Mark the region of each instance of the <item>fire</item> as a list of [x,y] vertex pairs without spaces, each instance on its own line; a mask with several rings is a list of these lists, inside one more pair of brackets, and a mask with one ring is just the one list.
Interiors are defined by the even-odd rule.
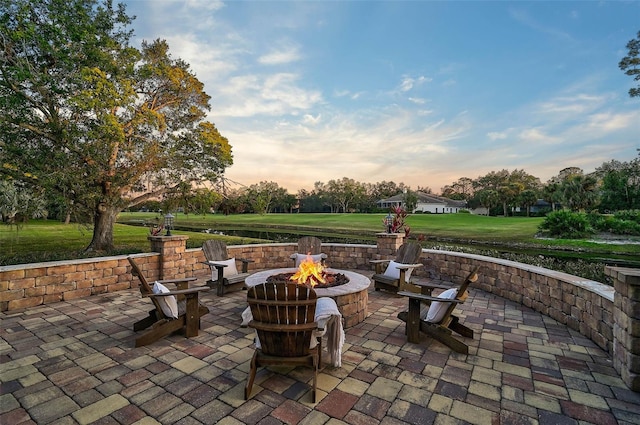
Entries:
[[297,271],[289,280],[295,281],[299,284],[310,284],[312,287],[318,284],[323,284],[327,282],[323,276],[323,272],[325,268],[321,263],[322,262],[315,263],[309,253],[307,254],[307,258],[301,262]]

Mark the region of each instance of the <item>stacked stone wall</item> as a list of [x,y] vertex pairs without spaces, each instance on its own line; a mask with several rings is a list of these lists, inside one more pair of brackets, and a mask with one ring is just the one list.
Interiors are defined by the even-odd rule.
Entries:
[[548,316],[588,337],[609,353],[613,353],[613,336],[614,288],[604,284],[564,273],[512,261],[476,255],[432,250],[423,250],[422,261],[425,265],[424,274],[431,278],[448,281],[460,281],[476,265],[480,266],[479,279],[472,286],[531,308]]

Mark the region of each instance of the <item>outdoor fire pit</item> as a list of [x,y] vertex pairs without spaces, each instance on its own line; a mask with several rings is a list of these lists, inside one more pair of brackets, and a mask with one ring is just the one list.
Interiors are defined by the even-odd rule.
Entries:
[[[367,276],[351,271],[327,268],[323,271],[329,276],[334,276],[341,281],[345,278],[346,282],[333,286],[321,286],[324,284],[319,284],[313,285],[318,297],[329,297],[335,300],[339,310],[342,314],[345,328],[351,327],[363,321],[367,317],[368,294],[368,290],[371,281]],[[299,269],[291,268],[283,268],[279,269],[265,270],[252,274],[246,278],[245,283],[248,288],[265,282],[271,279],[275,279],[279,281],[282,279],[288,279],[297,273]]]

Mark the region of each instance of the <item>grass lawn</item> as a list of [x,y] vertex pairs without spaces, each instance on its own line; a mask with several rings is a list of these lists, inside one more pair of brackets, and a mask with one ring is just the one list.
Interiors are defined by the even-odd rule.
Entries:
[[[255,228],[316,230],[350,234],[373,234],[384,231],[383,219],[387,214],[338,214],[320,213],[318,214],[269,214],[261,215],[253,214],[231,215],[191,215],[177,214],[175,222],[177,226],[184,226],[204,229]],[[533,241],[538,225],[542,222],[542,218],[519,218],[488,217],[468,214],[414,214],[405,219],[413,235],[423,234],[428,237],[469,239],[487,241]],[[150,222],[158,216],[153,213],[122,213],[119,218],[119,222],[146,220]]]
[[[222,237],[228,245],[269,242],[264,240],[229,236],[220,236],[202,233],[203,229],[224,230],[232,229],[253,230],[290,231],[294,233],[317,234],[330,241],[331,237],[368,237],[374,244],[375,234],[384,231],[382,220],[386,214],[323,214],[209,215],[205,216],[176,214],[176,230],[172,233],[190,236],[186,247],[200,247],[205,239]],[[552,249],[565,249],[601,252],[640,254],[640,245],[611,245],[578,240],[543,240],[535,238],[538,226],[544,219],[519,217],[489,217],[466,214],[415,214],[406,218],[413,236],[425,235],[429,241],[474,241],[495,245],[521,244]],[[33,220],[21,226],[0,226],[0,265],[15,264],[87,257],[82,251],[91,241],[93,229],[75,224],[65,225],[56,221]],[[148,228],[138,225],[143,222],[151,223],[161,216],[154,213],[122,213],[114,229],[114,255],[149,251]],[[179,230],[181,227],[195,229],[190,231]],[[124,224],[135,222],[138,226]]]
[[[75,224],[65,225],[57,221],[33,220],[19,227],[13,226],[0,226],[0,265],[17,264],[78,258],[91,256],[82,252],[88,245],[92,238],[92,228]],[[115,250],[112,255],[146,252],[150,251],[150,245],[147,239],[149,232],[147,227],[132,226],[116,223],[114,227],[114,240]],[[204,241],[213,236],[199,232],[180,232],[175,233],[189,236],[187,247],[200,247]],[[225,236],[223,238],[227,244],[266,243],[270,241],[256,239]],[[93,256],[101,256],[105,253],[95,253]]]

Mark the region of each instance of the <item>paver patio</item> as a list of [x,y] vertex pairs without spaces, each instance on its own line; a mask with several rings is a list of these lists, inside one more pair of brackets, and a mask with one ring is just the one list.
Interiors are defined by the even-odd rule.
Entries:
[[259,370],[250,400],[244,401],[243,393],[252,353],[253,329],[240,328],[242,310],[246,307],[246,291],[216,297],[214,290],[201,294],[211,313],[203,317],[199,337],[188,339],[176,334],[146,347],[134,348],[132,324],[147,314],[152,302],[141,298],[137,290],[129,290],[1,314],[0,355],[0,424],[216,424],[487,424],[640,424],[640,394],[628,390],[613,368],[610,356],[585,337],[530,309],[472,288],[469,299],[458,309],[463,322],[476,332],[468,356],[455,353],[441,343],[423,338],[420,344],[406,343],[404,324],[395,316],[407,308],[407,300],[397,295],[369,290],[369,314],[365,321],[347,330],[341,369],[326,365],[318,380],[318,402],[311,405],[308,382],[313,374],[307,368]]

